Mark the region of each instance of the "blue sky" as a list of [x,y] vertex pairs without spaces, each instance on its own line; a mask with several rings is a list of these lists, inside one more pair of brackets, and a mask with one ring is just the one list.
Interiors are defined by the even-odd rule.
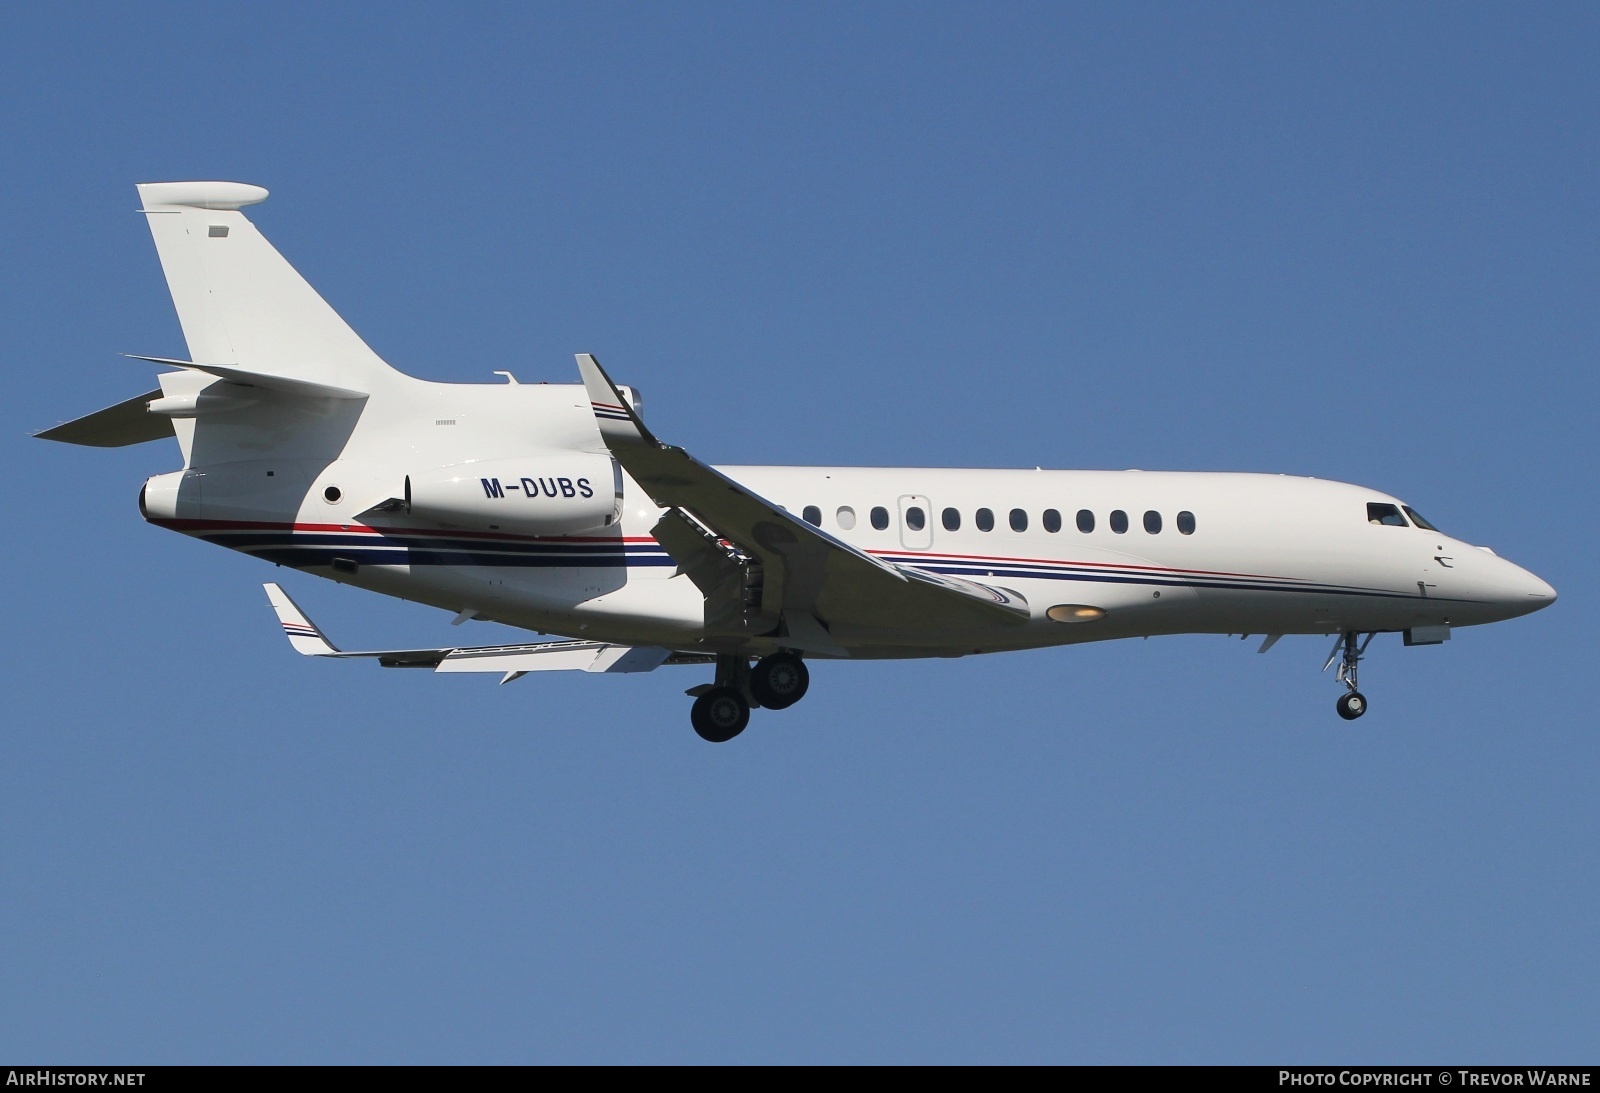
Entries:
[[[0,53],[0,132],[7,150],[0,295],[13,370],[3,421],[11,710],[0,753],[0,1058],[35,1061],[1150,1061],[1596,1061],[1600,971],[1593,543],[1600,166],[1600,16],[1587,5],[139,5],[14,9]],[[133,502],[143,478],[179,465],[171,443],[107,451],[44,444],[27,433],[149,389],[149,369],[115,354],[185,352],[132,184],[178,178],[236,178],[274,191],[252,218],[369,342],[399,368],[432,379],[573,381],[580,349],[644,392],[651,427],[712,462],[1263,470],[1345,479],[1398,493],[1442,526],[1537,571],[1562,593],[1554,609],[1419,650],[1380,638],[1361,678],[1373,712],[1352,726],[1337,719],[1321,639],[1287,638],[1265,656],[1225,638],[1176,638],[949,662],[818,666],[807,701],[717,748],[692,736],[683,695],[697,668],[615,679],[534,677],[513,685],[299,660],[283,644],[259,585],[276,577],[349,646],[495,641],[502,631],[285,572],[142,524]]]

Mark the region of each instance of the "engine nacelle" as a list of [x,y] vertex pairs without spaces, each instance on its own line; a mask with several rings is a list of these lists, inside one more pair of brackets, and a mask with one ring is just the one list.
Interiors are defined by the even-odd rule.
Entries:
[[407,476],[405,501],[412,516],[468,528],[539,535],[567,535],[603,529],[614,524],[621,514],[621,471],[609,455],[564,453],[511,459],[476,461]]

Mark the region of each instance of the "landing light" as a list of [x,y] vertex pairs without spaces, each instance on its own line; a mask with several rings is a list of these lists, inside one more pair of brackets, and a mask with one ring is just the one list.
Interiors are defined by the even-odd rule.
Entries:
[[1053,606],[1047,610],[1046,615],[1053,621],[1065,623],[1079,623],[1096,621],[1105,617],[1106,611],[1100,608],[1086,605],[1065,604]]

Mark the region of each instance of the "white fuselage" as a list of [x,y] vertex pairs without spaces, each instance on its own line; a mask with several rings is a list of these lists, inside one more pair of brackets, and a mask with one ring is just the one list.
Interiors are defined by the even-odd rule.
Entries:
[[[1397,499],[1363,487],[1315,479],[1264,474],[751,466],[720,468],[726,475],[853,546],[900,563],[1005,589],[1028,603],[1027,624],[961,632],[912,630],[894,625],[832,627],[832,639],[855,657],[947,656],[1144,635],[1183,633],[1332,633],[1472,625],[1527,614],[1554,599],[1548,584],[1490,552],[1406,521],[1396,526],[1370,522],[1368,505],[1402,507]],[[411,513],[373,510],[410,489],[409,479],[454,469],[475,489],[475,466],[525,467],[530,480],[572,459],[606,459],[582,386],[437,384],[396,375],[392,385],[360,402],[330,403],[318,416],[269,400],[218,415],[197,433],[191,419],[175,422],[188,469],[148,482],[143,505],[151,521],[248,553],[380,592],[543,632],[692,651],[708,648],[703,595],[650,535],[663,510],[623,474],[615,523],[580,534],[539,535],[479,521],[424,520]],[[211,381],[182,371],[162,377],[168,396]],[[745,637],[739,650],[757,657],[777,647],[767,638]]]

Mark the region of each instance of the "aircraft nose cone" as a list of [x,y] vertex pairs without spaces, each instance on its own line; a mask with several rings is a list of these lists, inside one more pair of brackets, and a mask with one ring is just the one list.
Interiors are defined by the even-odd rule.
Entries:
[[1499,580],[1498,599],[1518,615],[1530,613],[1548,606],[1557,599],[1556,590],[1548,583],[1534,574],[1511,563],[1501,561],[1504,567]]
[[1531,587],[1527,595],[1536,602],[1538,607],[1544,607],[1553,603],[1557,598],[1557,592],[1550,584],[1534,575],[1530,574],[1531,582]]

